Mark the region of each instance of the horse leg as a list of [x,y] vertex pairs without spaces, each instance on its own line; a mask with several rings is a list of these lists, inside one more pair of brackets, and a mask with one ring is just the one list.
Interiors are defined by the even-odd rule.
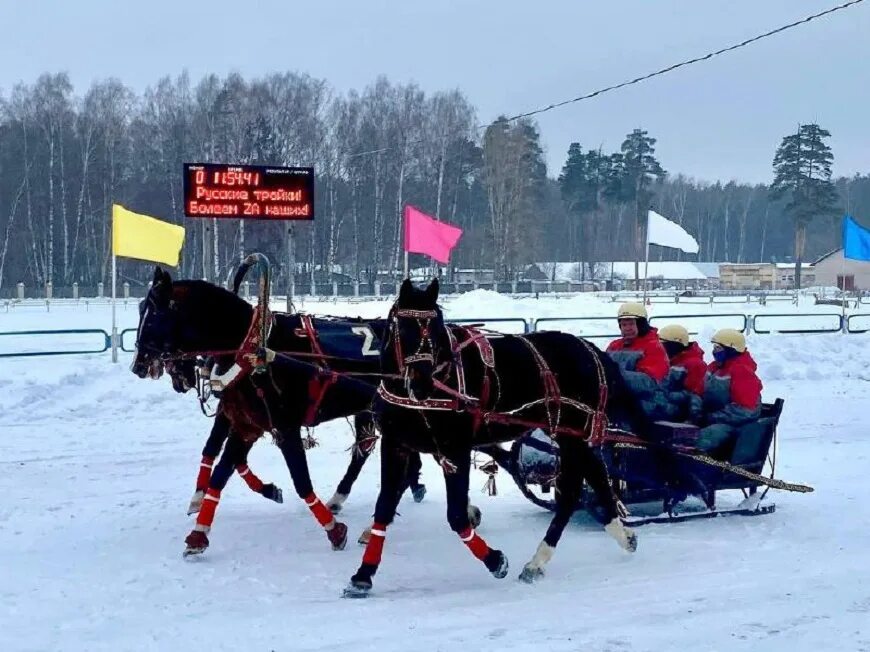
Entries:
[[602,460],[596,456],[590,447],[583,442],[579,450],[579,456],[582,475],[593,490],[604,512],[605,531],[616,540],[619,545],[628,552],[635,552],[637,548],[637,536],[635,532],[623,524],[620,517],[627,515],[624,506],[616,499],[609,482],[606,469]]
[[[400,498],[409,487],[411,489],[413,498],[416,503],[420,503],[424,499],[426,492],[426,486],[418,482],[422,464],[420,454],[415,451],[409,451],[408,456],[407,471],[401,491]],[[473,523],[473,527],[477,527],[481,519],[480,511],[476,506],[469,505],[469,517]],[[371,527],[367,527],[362,533],[358,539],[358,543],[362,545],[368,544],[371,536]]]
[[334,550],[341,550],[345,547],[347,536],[347,526],[336,520],[330,510],[325,506],[314,492],[299,428],[289,430],[282,430],[279,434],[278,444],[289,470],[297,494],[304,502],[325,532]]
[[372,579],[381,562],[387,527],[392,523],[400,499],[405,487],[409,452],[386,439],[381,441],[381,486],[376,503],[373,522],[360,567],[352,577],[349,585],[344,591],[344,597],[366,597],[372,587]]
[[272,483],[264,483],[250,468],[247,462],[248,455],[254,443],[250,442],[244,452],[244,456],[235,467],[236,471],[245,482],[250,489],[277,503],[283,503],[283,494],[281,489]]
[[351,460],[347,469],[335,492],[326,504],[333,513],[339,513],[362,469],[374,449],[377,440],[374,429],[374,421],[370,412],[363,412],[354,416],[355,444],[352,449]]
[[587,447],[578,437],[563,436],[558,439],[560,454],[560,466],[556,484],[556,511],[545,535],[532,558],[524,567],[519,577],[521,581],[531,583],[543,576],[545,566],[551,559],[567,524],[574,512],[581,497],[583,478],[580,450]]
[[412,492],[413,498],[416,503],[421,503],[426,494],[426,486],[419,481],[422,464],[420,453],[414,452],[409,455],[409,460],[407,478],[408,485]]
[[209,546],[208,534],[211,528],[222,491],[232,474],[237,462],[244,457],[249,446],[238,435],[228,437],[226,447],[210,477],[201,508],[197,516],[195,526],[185,540],[187,547],[184,553],[185,557],[190,555],[201,554]]
[[501,551],[489,547],[482,537],[472,527],[469,516],[469,481],[471,462],[471,450],[466,450],[450,457],[450,461],[455,468],[444,468],[447,502],[447,519],[451,529],[457,533],[462,541],[476,558],[483,562],[492,575],[497,578],[504,578],[508,571],[508,559]]
[[202,457],[196,483],[195,492],[189,504],[187,514],[191,515],[199,512],[206,492],[208,488],[214,462],[220,453],[226,440],[230,434],[230,422],[222,412],[218,412],[209,436],[202,451]]

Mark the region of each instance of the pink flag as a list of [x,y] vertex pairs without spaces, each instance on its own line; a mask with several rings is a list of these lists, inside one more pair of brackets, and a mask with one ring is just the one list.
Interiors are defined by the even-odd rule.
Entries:
[[456,245],[462,233],[462,229],[451,224],[442,222],[412,206],[406,205],[404,212],[404,250],[408,252],[425,254],[441,263],[448,263],[451,251]]

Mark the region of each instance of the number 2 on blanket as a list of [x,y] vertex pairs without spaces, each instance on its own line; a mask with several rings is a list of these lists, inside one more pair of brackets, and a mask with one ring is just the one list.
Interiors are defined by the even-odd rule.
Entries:
[[379,355],[379,350],[372,348],[374,341],[374,335],[371,329],[366,326],[351,327],[351,330],[355,334],[364,337],[364,340],[362,348],[362,356],[375,356]]

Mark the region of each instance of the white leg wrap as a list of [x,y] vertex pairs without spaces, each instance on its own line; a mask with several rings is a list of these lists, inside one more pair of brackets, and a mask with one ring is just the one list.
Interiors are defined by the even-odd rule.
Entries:
[[630,552],[635,552],[637,545],[637,541],[635,533],[630,529],[624,526],[619,517],[616,517],[605,526],[605,531],[624,549]]
[[542,541],[539,545],[531,561],[525,566],[537,569],[543,568],[552,559],[555,549],[555,548]]
[[189,504],[187,515],[191,515],[199,512],[205,495],[205,491],[196,491],[193,496]]
[[326,504],[327,507],[331,509],[334,507],[341,507],[347,499],[347,495],[336,492],[333,495]]
[[210,532],[211,527],[206,525],[196,524],[195,524],[193,528],[194,531],[198,531],[207,534]]

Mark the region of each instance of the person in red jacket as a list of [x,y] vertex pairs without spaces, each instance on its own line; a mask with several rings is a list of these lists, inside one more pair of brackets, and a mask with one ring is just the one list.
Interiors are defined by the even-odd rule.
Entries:
[[704,353],[697,342],[691,341],[687,330],[680,325],[672,324],[659,329],[658,336],[668,356],[670,365],[669,372],[663,384],[667,401],[667,419],[671,421],[696,420],[702,410],[702,401],[707,365],[704,361]]
[[622,337],[610,343],[606,351],[619,366],[628,387],[640,400],[642,408],[649,418],[653,420],[664,418],[666,414],[664,391],[661,384],[667,375],[669,368],[668,357],[658,337],[657,330],[649,325],[647,311],[641,303],[626,303],[619,307],[617,319]]
[[714,360],[708,367],[705,379],[703,398],[703,420],[706,425],[699,434],[698,447],[722,455],[730,442],[737,428],[760,417],[762,384],[756,373],[757,365],[747,349],[744,335],[735,329],[722,329],[712,337]]

